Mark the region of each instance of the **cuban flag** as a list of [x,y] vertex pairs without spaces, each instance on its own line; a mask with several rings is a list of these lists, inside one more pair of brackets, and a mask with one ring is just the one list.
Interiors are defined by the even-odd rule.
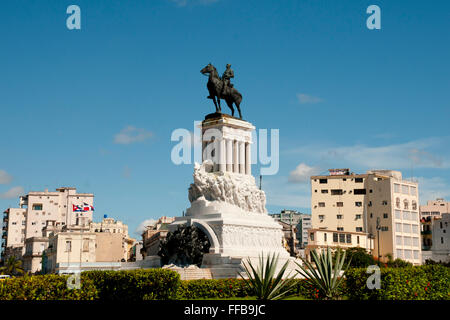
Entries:
[[73,205],[73,212],[82,212],[83,211],[81,207],[77,205]]
[[84,203],[83,208],[83,210],[84,212],[89,211],[94,211],[94,207],[86,203]]

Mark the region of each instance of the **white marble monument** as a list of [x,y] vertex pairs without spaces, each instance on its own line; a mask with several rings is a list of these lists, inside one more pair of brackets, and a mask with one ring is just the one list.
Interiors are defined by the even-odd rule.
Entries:
[[213,278],[236,277],[243,269],[243,264],[249,257],[255,264],[262,253],[266,256],[270,253],[275,253],[279,255],[280,267],[286,260],[290,259],[293,267],[293,260],[282,244],[282,226],[267,214],[265,193],[256,186],[255,179],[251,173],[251,155],[252,131],[255,127],[251,123],[223,114],[210,114],[202,123],[202,144],[203,164],[195,164],[193,176],[194,180],[189,189],[189,200],[191,204],[183,217],[177,217],[173,223],[169,226],[169,230],[174,231],[181,225],[193,225],[201,229],[208,236],[211,246],[209,252],[203,256],[202,267],[210,268]]

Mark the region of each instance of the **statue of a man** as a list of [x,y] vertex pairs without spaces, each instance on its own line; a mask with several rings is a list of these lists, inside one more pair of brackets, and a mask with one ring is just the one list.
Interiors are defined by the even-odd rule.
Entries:
[[227,87],[230,87],[230,79],[233,78],[234,78],[234,72],[231,68],[231,64],[227,64],[226,66],[226,70],[224,72],[222,76],[223,84],[222,93],[221,91],[221,96],[223,96]]

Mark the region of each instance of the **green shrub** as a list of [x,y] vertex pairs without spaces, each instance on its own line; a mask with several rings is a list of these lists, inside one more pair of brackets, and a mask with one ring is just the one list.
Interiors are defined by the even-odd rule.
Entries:
[[91,271],[83,272],[83,276],[93,281],[94,284],[98,291],[99,300],[115,300],[128,301],[151,300],[160,300],[175,299],[180,285],[180,279],[179,274],[172,270],[160,269],[141,269],[129,271]]
[[450,300],[450,268],[439,265],[426,265],[424,266],[419,266],[399,268],[384,268],[380,269],[381,275],[381,286],[380,290],[374,289],[371,290],[367,288],[367,279],[371,274],[366,273],[366,268],[361,268],[349,269],[346,274],[347,295],[350,299],[359,300],[370,300],[374,299],[379,300]]
[[189,280],[181,281],[181,285],[178,292],[178,299],[198,299],[219,298],[223,298],[244,297],[253,295],[253,293],[247,286],[244,280],[240,279],[205,279],[201,280]]
[[97,290],[92,280],[82,278],[80,289],[69,289],[67,283],[68,275],[38,275],[36,276],[27,276],[7,279],[7,280],[0,281],[0,300],[93,300],[97,298]]

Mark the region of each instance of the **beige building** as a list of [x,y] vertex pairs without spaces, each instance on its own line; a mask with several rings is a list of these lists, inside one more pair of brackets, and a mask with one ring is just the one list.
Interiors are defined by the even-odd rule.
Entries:
[[56,273],[73,272],[81,270],[100,269],[117,269],[121,267],[121,262],[127,262],[131,248],[135,240],[128,237],[128,226],[111,218],[105,218],[99,223],[94,223],[86,219],[77,219],[77,224],[72,226],[65,226],[60,230],[49,234],[48,248],[45,253],[46,257],[45,270],[48,273]]
[[[92,222],[93,206],[93,201],[94,195],[85,193],[77,193],[76,188],[64,188],[58,188],[55,192],[43,191],[32,191],[19,199],[19,208],[10,208],[5,211],[3,221],[3,236],[5,240],[2,245],[4,250],[1,258],[6,258],[9,247],[22,247],[22,254],[25,254],[25,240],[34,237],[40,237],[42,233],[42,229],[46,226],[46,221],[51,220],[64,225],[75,225],[77,217],[83,217]],[[82,208],[86,208],[86,211],[78,212],[74,211],[74,205]]]
[[372,253],[373,247],[373,239],[369,238],[369,234],[360,232],[340,231],[342,232],[325,229],[311,229],[307,232],[309,233],[308,245],[305,251],[306,256],[309,256],[311,250],[316,250],[320,252],[329,247],[335,249],[339,248],[344,249],[355,247],[360,247],[366,249],[367,253]]
[[420,206],[420,216],[423,217],[430,217],[428,216],[439,218],[445,213],[450,213],[450,202],[446,202],[443,198],[437,198],[439,199],[428,201],[427,200],[427,205],[424,205]]
[[155,256],[158,254],[159,248],[160,243],[165,239],[169,231],[168,229],[168,225],[173,222],[176,218],[163,216],[164,217],[159,218],[155,224],[151,226],[147,226],[145,230],[142,234],[143,244],[143,252],[144,256]]
[[[411,181],[403,180],[401,172],[388,170],[373,170],[363,174],[350,173],[350,169],[330,169],[329,175],[311,177],[311,187],[312,229],[332,231],[338,233],[350,234],[352,245],[357,243],[353,241],[354,235],[359,236],[360,246],[372,251],[373,256],[381,256],[385,261],[385,255],[391,254],[394,259],[399,258],[417,264],[421,263],[420,229],[418,201],[418,184]],[[341,246],[341,241],[335,242],[335,236],[331,241],[333,246]],[[315,236],[320,238],[320,232]]]

